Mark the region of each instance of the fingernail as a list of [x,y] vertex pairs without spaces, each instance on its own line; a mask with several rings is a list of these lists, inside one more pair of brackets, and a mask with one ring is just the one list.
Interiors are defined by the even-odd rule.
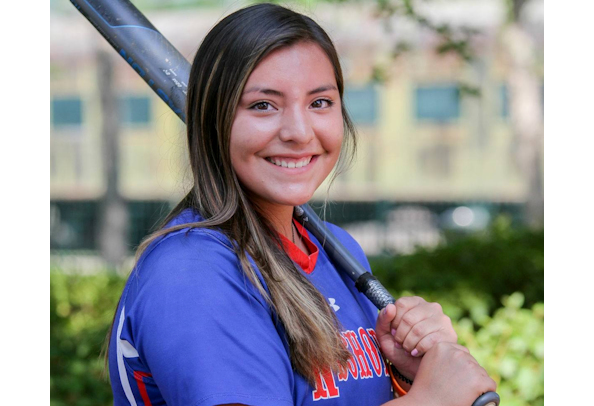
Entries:
[[387,307],[385,307],[382,311],[381,313],[383,314],[381,315],[385,315],[387,312]]
[[391,332],[391,333],[394,337],[396,334],[396,329],[392,329]]
[[394,342],[394,346],[398,349],[402,349],[402,345],[397,342]]
[[415,347],[415,350],[414,348],[412,352],[411,350],[411,354],[414,358],[415,357],[419,354],[419,352]]

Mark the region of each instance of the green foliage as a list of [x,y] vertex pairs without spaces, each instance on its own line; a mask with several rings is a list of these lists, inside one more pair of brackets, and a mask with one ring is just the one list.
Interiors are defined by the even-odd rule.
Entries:
[[52,406],[76,405],[81,406],[112,405],[112,397],[101,352],[125,280],[119,276],[105,273],[90,276],[70,275],[52,271],[50,277],[51,292],[50,297],[50,394]]
[[505,406],[538,406],[544,403],[544,231],[513,228],[508,218],[500,217],[487,232],[474,235],[450,235],[445,243],[433,250],[419,249],[414,254],[405,256],[371,258],[370,262],[376,276],[396,297],[416,295],[441,304],[446,314],[450,316],[459,337],[460,344],[467,346],[473,355],[497,383],[502,402]]
[[[488,295],[460,289],[453,292],[439,292],[421,296],[427,300],[440,303],[444,311],[452,320],[454,328],[458,335],[458,342],[468,348],[471,353],[497,383],[497,390],[504,406],[535,406],[544,405],[544,303],[536,303],[530,308],[524,308],[524,295],[518,291],[501,299],[501,306],[490,316]],[[410,291],[396,292],[395,297],[409,296],[417,293]]]
[[370,258],[371,267],[378,278],[389,290],[396,291],[407,290],[417,292],[422,296],[438,292],[442,296],[451,296],[458,291],[475,292],[486,302],[492,311],[502,296],[521,291],[525,297],[525,306],[529,307],[544,300],[544,232],[539,230],[511,228],[509,219],[502,217],[495,221],[492,227],[486,232],[473,235],[459,236],[451,235],[447,242],[434,249],[418,249],[413,255]]
[[[517,292],[509,296],[504,297],[502,301],[504,306],[498,309],[492,317],[481,315],[477,318],[463,318],[457,321],[454,326],[459,336],[459,343],[469,348],[472,354],[498,384],[498,392],[505,406],[533,406],[544,405],[544,303],[534,304],[531,309],[522,308],[524,297],[521,293]],[[481,327],[477,330],[473,327],[477,324]]]

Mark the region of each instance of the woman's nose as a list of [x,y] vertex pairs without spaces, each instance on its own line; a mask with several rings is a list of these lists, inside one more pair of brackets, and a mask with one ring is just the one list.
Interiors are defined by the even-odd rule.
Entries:
[[283,113],[282,124],[280,131],[280,140],[287,142],[293,142],[305,144],[310,142],[315,137],[315,133],[311,122],[307,114],[307,112],[296,109],[290,109],[292,110],[287,110]]

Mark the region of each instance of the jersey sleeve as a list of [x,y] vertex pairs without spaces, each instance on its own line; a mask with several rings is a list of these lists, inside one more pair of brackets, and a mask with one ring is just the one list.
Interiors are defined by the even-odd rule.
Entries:
[[171,236],[163,241],[142,261],[136,274],[131,277],[129,289],[124,304],[127,308],[125,318],[126,331],[121,338],[134,342],[139,358],[147,367],[166,404],[170,406],[199,406],[235,403],[264,406],[269,405],[292,405],[293,374],[285,339],[281,338],[282,330],[264,299],[240,269],[236,255],[217,239],[199,232],[194,231]]

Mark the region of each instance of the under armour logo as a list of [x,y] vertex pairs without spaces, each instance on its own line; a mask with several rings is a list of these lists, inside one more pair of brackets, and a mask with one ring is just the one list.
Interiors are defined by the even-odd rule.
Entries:
[[330,306],[332,307],[335,312],[339,310],[340,308],[339,306],[335,304],[336,300],[333,298],[328,298],[329,302],[330,302]]

